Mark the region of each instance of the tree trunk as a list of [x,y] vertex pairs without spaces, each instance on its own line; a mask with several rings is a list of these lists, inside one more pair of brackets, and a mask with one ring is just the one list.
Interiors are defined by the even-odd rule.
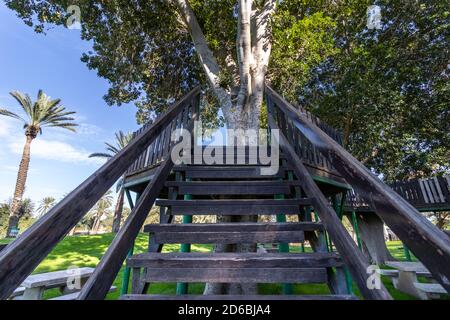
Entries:
[[96,216],[91,230],[93,232],[91,233],[97,234],[100,227],[101,220],[102,214]]
[[115,209],[112,227],[112,231],[113,233],[117,233],[119,231],[121,222],[123,209],[124,201],[124,190],[125,189],[121,188],[116,204]]
[[30,157],[30,147],[32,140],[37,136],[28,134],[26,136],[26,140],[23,151],[22,158],[20,163],[19,168],[14,194],[10,208],[10,215],[7,233],[7,237],[12,237],[11,233],[12,229],[17,228],[20,218],[18,214],[18,210],[24,194],[28,171],[29,167]]

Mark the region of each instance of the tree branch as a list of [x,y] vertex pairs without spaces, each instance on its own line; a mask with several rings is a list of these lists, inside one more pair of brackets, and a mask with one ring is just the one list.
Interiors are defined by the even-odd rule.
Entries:
[[251,80],[250,69],[252,57],[251,42],[251,12],[252,0],[239,0],[238,24],[237,41],[237,52],[240,77],[240,90],[238,96],[237,105],[238,109],[244,106],[247,98],[251,96],[251,89],[250,82]]
[[202,65],[208,80],[218,99],[221,106],[226,113],[226,109],[231,108],[231,99],[229,94],[225,89],[220,86],[219,81],[220,67],[217,61],[207,43],[206,39],[188,0],[172,0],[178,8],[181,16],[189,30],[189,32]]

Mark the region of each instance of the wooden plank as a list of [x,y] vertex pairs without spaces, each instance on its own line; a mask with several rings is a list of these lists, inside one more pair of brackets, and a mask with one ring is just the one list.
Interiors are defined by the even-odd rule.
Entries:
[[358,193],[366,196],[373,205],[378,215],[432,273],[436,280],[450,292],[450,241],[448,237],[410,204],[380,180],[368,169],[343,148],[316,126],[306,119],[304,115],[294,108],[275,92],[267,86],[266,92],[283,111],[287,113],[297,127],[330,160],[333,166],[354,188]]
[[181,100],[175,104],[162,116],[157,119],[152,125],[147,128],[116,155],[110,159],[99,169],[41,218],[31,226],[13,242],[0,252],[0,299],[6,299],[21,283],[80,220],[86,213],[112,186],[123,174],[127,169],[150,144],[154,139],[186,105],[190,101],[199,94],[200,88],[196,87]]
[[281,181],[275,180],[273,181],[192,181],[188,182],[184,181],[170,181],[166,182],[166,187],[178,187],[179,194],[204,195],[263,195],[286,194],[291,194],[291,186],[298,185],[299,181]]
[[127,259],[127,265],[133,268],[139,267],[152,268],[199,268],[199,272],[205,268],[304,268],[312,268],[335,267],[343,265],[339,255],[332,253],[240,253],[181,253],[173,252],[171,253],[144,253],[135,255]]
[[[280,147],[286,152],[289,161],[294,168],[294,172],[298,179],[303,182],[303,189],[308,197],[314,197],[314,207],[337,249],[341,254],[343,259],[359,289],[363,296],[367,299],[392,299],[383,285],[378,289],[369,289],[367,285],[368,269],[369,263],[364,255],[357,247],[355,243],[346,230],[329,202],[322,193],[295,152],[295,151],[280,131],[279,138]],[[269,113],[268,118],[270,128],[277,129],[277,126],[272,116]]]
[[443,294],[447,294],[447,292],[440,284],[432,283],[414,283],[414,285],[417,289],[426,293]]
[[182,282],[191,283],[196,282],[219,283],[323,283],[327,281],[327,274],[325,268],[311,268],[307,269],[301,268],[200,268],[202,269],[194,268],[150,268],[146,270],[145,281],[152,283],[175,282]]
[[306,198],[302,199],[290,200],[274,200],[270,199],[262,200],[243,200],[239,199],[225,200],[157,200],[156,205],[161,206],[167,206],[171,207],[171,214],[176,215],[208,215],[212,214],[223,215],[269,215],[282,213],[285,214],[298,214],[299,210],[299,206],[311,205],[311,200]]
[[[51,300],[61,300],[66,301],[77,300],[79,293],[80,292],[75,292],[68,294],[59,296],[54,298],[48,299]],[[109,291],[109,293],[114,292],[118,289],[116,288],[118,287],[112,286]]]
[[156,243],[165,244],[187,244],[191,243],[198,244],[219,244],[262,243],[302,243],[305,239],[303,231],[279,231],[271,232],[265,231],[263,232],[189,232],[191,233],[183,232],[179,233],[177,232],[170,232],[158,233],[153,235]]
[[26,288],[45,287],[53,287],[58,285],[62,285],[66,284],[69,277],[74,277],[86,278],[90,276],[93,272],[95,268],[86,267],[82,267],[84,268],[79,268],[71,272],[68,270],[64,270],[51,272],[32,275],[28,277],[22,282],[21,286]]
[[391,261],[386,261],[385,264],[390,267],[397,269],[401,271],[410,272],[421,273],[422,275],[429,274],[429,272],[422,263],[418,262],[411,262]]
[[279,232],[288,231],[308,231],[323,230],[323,226],[321,223],[313,222],[298,222],[293,223],[215,223],[207,224],[209,223],[194,224],[196,223],[188,224],[149,224],[144,227],[144,232],[158,233],[159,232],[171,232],[176,233],[189,232],[270,232],[281,231]]
[[357,300],[356,296],[348,295],[125,295],[120,297],[120,300],[170,300],[174,301],[197,300],[210,301],[208,300],[223,301],[248,301],[281,300],[287,301],[296,300],[300,301],[311,300]]
[[285,167],[280,167],[279,173],[269,176],[265,175],[261,175],[261,168],[264,166],[239,166],[177,166],[173,169],[176,171],[185,171],[186,178],[193,179],[261,179],[276,178],[283,177],[285,171]]

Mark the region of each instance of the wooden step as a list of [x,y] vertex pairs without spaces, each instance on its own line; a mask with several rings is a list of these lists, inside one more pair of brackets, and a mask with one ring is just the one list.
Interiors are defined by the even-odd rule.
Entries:
[[185,173],[185,177],[189,179],[212,179],[216,180],[223,179],[264,179],[283,178],[287,167],[281,166],[280,167],[277,174],[271,175],[262,175],[261,170],[262,166],[237,166],[239,165],[231,166],[194,166],[179,165],[174,167],[173,171],[181,171]]
[[148,295],[130,294],[121,296],[119,300],[178,300],[202,300],[209,301],[207,300],[228,301],[243,301],[276,300],[349,300],[358,300],[356,296],[350,295]]
[[289,194],[291,193],[291,186],[299,186],[299,181],[287,181],[279,180],[267,181],[262,180],[258,181],[169,181],[164,184],[168,187],[176,187],[179,194],[204,195],[266,195]]
[[277,268],[287,269],[304,268],[315,268],[336,267],[343,266],[342,261],[338,254],[330,253],[186,253],[173,252],[169,253],[144,253],[135,255],[127,259],[127,266],[135,268],[137,267],[154,268],[178,268],[193,269],[198,268],[199,272],[205,268],[218,269],[227,268],[242,269]]
[[299,206],[308,206],[312,204],[311,198],[302,198],[300,199],[278,200],[267,199],[257,200],[237,200],[233,199],[229,200],[157,200],[156,205],[160,206],[171,207],[170,214],[177,215],[255,215],[291,214],[292,215],[299,214]]
[[[191,149],[191,153],[193,164],[202,165],[208,165],[205,161],[205,155],[212,155],[213,159],[210,160],[217,163],[209,163],[209,165],[252,165],[263,164],[259,155],[260,148],[259,146],[255,147],[239,147],[219,146],[211,147],[203,146],[202,148],[198,147],[194,150],[194,148]],[[271,153],[270,147],[264,147],[261,154],[265,156]],[[278,150],[278,160],[281,164],[281,159],[285,159],[286,155]],[[210,149],[205,153],[206,148]]]
[[127,265],[135,270],[145,269],[140,280],[148,283],[157,282],[185,282],[190,283],[197,282],[220,283],[325,283],[328,279],[326,267],[342,266],[342,261],[338,255],[327,253],[313,253],[309,254],[279,253],[272,254],[264,253],[143,253],[127,259]]
[[165,268],[148,268],[141,279],[145,282],[150,283],[171,283],[176,282],[195,283],[199,282],[204,283],[323,283],[327,282],[328,277],[326,268],[267,268],[187,268],[183,267],[177,268]]
[[144,232],[152,233],[153,241],[159,244],[187,243],[214,244],[218,243],[225,244],[250,243],[297,243],[304,242],[304,231],[324,230],[322,224],[310,222],[302,222],[298,223],[229,223],[207,224],[154,224],[145,226]]

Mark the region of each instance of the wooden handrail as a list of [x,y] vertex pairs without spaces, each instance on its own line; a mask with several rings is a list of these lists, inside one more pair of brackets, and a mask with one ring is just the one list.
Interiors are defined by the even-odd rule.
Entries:
[[175,104],[163,115],[141,133],[116,155],[108,161],[92,175],[61,201],[45,215],[37,221],[13,242],[0,252],[0,299],[6,299],[36,267],[48,254],[80,220],[86,213],[101,197],[123,174],[127,169],[155,139],[172,121],[179,113],[196,101],[201,89],[197,87],[191,91],[181,100]]
[[[279,144],[281,148],[285,153],[292,167],[295,174],[299,180],[306,195],[314,200],[313,204],[316,211],[339,252],[364,298],[376,300],[389,300],[391,297],[383,285],[378,289],[369,289],[367,283],[369,262],[362,252],[358,249],[355,243],[346,230],[336,213],[312,178],[293,148],[288,141],[281,130],[279,132]],[[272,115],[269,112],[268,117],[269,128],[273,129],[279,129]]]
[[450,239],[404,199],[378,178],[341,146],[328,136],[319,128],[309,121],[307,117],[286,101],[270,87],[266,85],[266,95],[276,107],[286,115],[297,129],[316,147],[327,157],[334,167],[359,194],[363,195],[374,210],[391,229],[429,270],[440,284],[450,293]]

